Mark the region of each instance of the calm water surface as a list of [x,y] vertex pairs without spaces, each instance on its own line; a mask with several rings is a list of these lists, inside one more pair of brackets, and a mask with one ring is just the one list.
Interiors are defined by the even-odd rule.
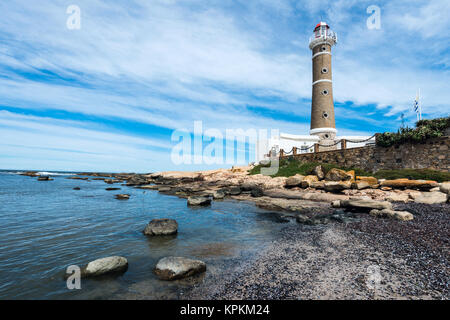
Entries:
[[[70,180],[64,175],[53,176],[54,181],[38,183],[37,179],[0,171],[0,299],[53,299],[176,298],[190,284],[182,281],[168,282],[158,280],[151,271],[159,259],[166,256],[181,256],[202,259],[208,264],[207,275],[195,281],[207,281],[209,273],[219,274],[261,248],[284,226],[277,222],[274,214],[257,208],[251,204],[232,201],[214,202],[210,208],[188,208],[185,200],[160,194],[155,191],[147,191],[115,184],[122,190],[109,192],[104,189],[112,186],[100,181],[86,181]],[[82,279],[82,290],[68,291],[63,276],[68,265],[84,265],[90,261],[113,255],[125,256],[129,262],[129,270],[122,276],[97,280]],[[141,233],[149,221],[157,218],[175,218],[179,225],[179,233],[176,237],[148,238]],[[116,193],[126,193],[132,195],[129,201],[120,201],[113,198]],[[81,191],[74,191],[73,187],[80,187]]]

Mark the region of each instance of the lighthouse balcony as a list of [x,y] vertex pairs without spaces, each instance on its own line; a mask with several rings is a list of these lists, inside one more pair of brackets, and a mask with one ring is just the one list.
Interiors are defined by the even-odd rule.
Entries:
[[325,30],[319,30],[315,32],[314,33],[312,37],[310,37],[309,44],[309,46],[311,50],[318,45],[326,43],[332,46],[336,44],[338,40],[337,35],[334,31],[333,31],[329,29]]

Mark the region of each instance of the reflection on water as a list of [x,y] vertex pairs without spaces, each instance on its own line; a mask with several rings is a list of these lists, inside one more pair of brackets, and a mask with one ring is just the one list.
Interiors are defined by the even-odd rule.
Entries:
[[[0,299],[108,299],[112,298],[129,299],[137,298],[170,299],[181,297],[184,290],[197,281],[207,281],[208,273],[220,273],[236,260],[242,259],[265,244],[283,226],[275,214],[268,213],[249,204],[230,201],[214,202],[210,208],[188,208],[185,200],[153,192],[122,186],[120,193],[129,193],[132,199],[126,201],[114,200],[115,192],[104,190],[109,186],[98,180],[83,181],[67,179],[63,176],[55,176],[52,182],[39,182],[34,178],[0,173],[0,241],[2,248],[0,252]],[[95,259],[113,255],[125,256],[129,262],[129,269],[124,275],[112,278],[82,280],[82,290],[68,291],[63,280],[65,268],[72,264],[83,265]],[[208,264],[207,274],[189,279],[172,282],[160,281],[154,275],[152,270],[159,259],[166,256],[181,256],[202,259]],[[145,237],[142,232],[148,222],[158,218],[175,218],[179,225],[179,235],[164,237]],[[80,187],[81,191],[74,191],[73,187]]]

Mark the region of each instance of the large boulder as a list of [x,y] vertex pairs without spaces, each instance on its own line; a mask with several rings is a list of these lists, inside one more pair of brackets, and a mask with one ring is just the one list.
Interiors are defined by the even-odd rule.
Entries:
[[86,267],[82,269],[82,276],[87,277],[94,277],[103,275],[107,274],[125,272],[128,267],[128,262],[126,258],[118,256],[114,256],[112,257],[108,257],[96,260],[88,263]]
[[325,180],[330,181],[345,181],[352,180],[353,176],[352,175],[347,173],[346,171],[334,168],[333,168],[326,174],[325,179]]
[[440,191],[447,194],[450,194],[450,182],[444,182],[440,184]]
[[351,185],[352,185],[350,181],[338,181],[340,182],[332,181],[327,181],[326,183],[325,181],[324,187],[325,191],[330,192],[340,192],[347,189],[350,189]]
[[317,176],[319,180],[323,180],[325,178],[325,174],[322,166],[320,165],[315,167],[313,173]]
[[264,194],[264,190],[263,192],[262,188],[257,187],[251,190],[251,196],[254,197],[262,197]]
[[366,181],[356,181],[352,183],[352,188],[354,189],[361,190],[366,189],[371,187],[371,185]]
[[225,198],[225,193],[221,190],[217,190],[212,193],[212,195],[213,199],[218,200],[220,200]]
[[386,217],[396,219],[402,221],[408,221],[413,220],[414,216],[410,213],[406,211],[397,211],[386,209],[380,210],[374,209],[370,211],[371,215],[379,217]]
[[362,181],[367,182],[370,186],[379,184],[378,183],[378,179],[374,177],[366,176],[356,176],[356,181]]
[[[390,202],[384,201],[380,201],[365,199],[351,199],[349,200],[340,200],[338,206],[343,208],[358,209],[368,210],[375,209],[381,210],[386,209],[392,209],[392,205]],[[333,203],[333,206],[337,207],[337,203]]]
[[233,186],[223,189],[223,192],[227,195],[235,195],[233,196],[240,195],[242,192],[242,190],[240,186]]
[[439,185],[436,181],[426,180],[417,180],[401,179],[397,179],[395,180],[387,180],[380,183],[381,187],[399,188],[402,189],[412,189],[429,190],[436,187],[439,187]]
[[437,191],[439,192],[422,192],[419,196],[415,197],[414,201],[417,203],[430,204],[438,204],[447,202],[448,196],[446,193],[444,193]]
[[197,196],[192,196],[190,197],[189,197],[187,202],[189,206],[206,206],[211,204],[211,200],[209,197]]
[[285,183],[285,187],[287,188],[291,188],[300,186],[305,177],[303,175],[297,174],[294,176],[292,176],[287,179]]
[[164,235],[173,235],[177,233],[178,229],[178,224],[176,220],[170,219],[154,219],[149,223],[143,231],[145,235],[153,236]]
[[301,183],[301,187],[303,188],[307,188],[310,187],[313,182],[318,182],[319,180],[317,176],[313,175],[309,175],[305,177],[304,178]]
[[206,271],[206,265],[203,261],[189,259],[181,257],[167,257],[160,260],[157,264],[154,270],[155,274],[162,280],[174,280],[188,277],[196,274],[201,273]]

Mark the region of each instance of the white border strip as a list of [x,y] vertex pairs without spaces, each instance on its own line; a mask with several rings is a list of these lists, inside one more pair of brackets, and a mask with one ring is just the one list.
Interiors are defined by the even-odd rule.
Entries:
[[313,55],[312,58],[313,59],[318,56],[325,54],[327,54],[331,56],[332,54],[330,52],[326,51],[324,52],[319,52]]
[[329,132],[337,133],[337,130],[334,128],[315,128],[310,130],[310,134],[313,135],[319,133],[331,133]]
[[332,82],[332,80],[328,79],[320,79],[322,80],[318,80],[312,83],[313,86],[318,83],[325,82],[333,83]]

